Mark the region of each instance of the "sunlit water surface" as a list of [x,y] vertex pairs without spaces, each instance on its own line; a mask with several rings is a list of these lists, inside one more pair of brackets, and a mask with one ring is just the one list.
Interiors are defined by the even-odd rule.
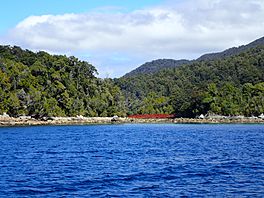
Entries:
[[203,196],[227,196],[231,197],[244,196],[264,196],[264,125],[184,125],[162,124],[147,124],[127,125],[59,126],[27,127],[0,128],[0,197],[150,197]]

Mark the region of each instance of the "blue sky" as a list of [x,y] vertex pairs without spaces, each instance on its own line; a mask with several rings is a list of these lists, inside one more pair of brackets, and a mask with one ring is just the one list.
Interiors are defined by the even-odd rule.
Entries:
[[55,14],[53,15],[68,13],[81,13],[86,12],[103,7],[120,7],[124,13],[125,12],[141,8],[158,4],[162,2],[162,0],[8,0],[1,4],[0,11],[0,32],[3,32],[16,25],[20,21],[21,21],[27,17],[32,15],[36,15]]
[[144,0],[8,0],[1,4],[0,11],[0,45],[15,45],[34,51],[43,50],[53,54],[60,54],[73,55],[96,66],[101,77],[119,77],[146,62],[161,58],[184,59],[195,59],[205,53],[221,51],[228,48],[245,44],[264,36],[264,0],[258,0]]

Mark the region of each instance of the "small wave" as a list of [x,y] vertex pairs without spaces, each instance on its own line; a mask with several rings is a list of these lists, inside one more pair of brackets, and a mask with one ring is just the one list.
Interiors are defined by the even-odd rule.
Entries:
[[14,191],[15,194],[22,195],[31,195],[46,194],[50,192],[48,191],[41,190],[35,189],[20,189],[22,190],[18,190]]
[[132,191],[139,191],[139,192],[143,191],[147,191],[155,189],[158,189],[159,187],[159,185],[152,185],[148,186],[142,186],[133,188]]

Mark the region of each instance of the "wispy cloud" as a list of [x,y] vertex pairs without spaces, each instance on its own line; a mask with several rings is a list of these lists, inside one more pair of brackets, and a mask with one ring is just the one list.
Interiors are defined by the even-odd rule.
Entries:
[[[20,45],[27,48],[38,50],[46,50],[59,53],[83,54],[88,53],[92,60],[101,65],[99,72],[104,73],[104,66],[111,69],[112,75],[119,75],[124,73],[137,65],[132,65],[147,60],[158,58],[195,58],[206,52],[222,50],[232,46],[244,44],[257,38],[263,36],[264,16],[264,0],[187,0],[180,3],[175,3],[175,1],[168,1],[162,5],[126,13],[118,12],[93,12],[77,14],[31,16],[22,21],[8,33],[7,40],[12,44]],[[124,60],[129,61],[124,64]]]

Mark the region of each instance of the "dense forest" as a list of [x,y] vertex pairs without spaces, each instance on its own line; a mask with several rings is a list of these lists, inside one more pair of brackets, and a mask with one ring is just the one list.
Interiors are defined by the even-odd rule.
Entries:
[[[239,52],[214,59],[200,60],[190,62],[183,60],[179,66],[177,61],[167,60],[165,69],[149,66],[155,69],[155,73],[139,72],[116,79],[101,79],[96,77],[97,72],[95,67],[87,62],[79,60],[72,56],[51,55],[42,51],[35,53],[28,50],[23,50],[19,47],[0,46],[0,114],[7,113],[12,116],[29,115],[38,118],[53,116],[74,116],[78,115],[89,116],[125,116],[133,114],[174,114],[179,117],[194,117],[201,114],[236,115],[257,116],[264,112],[264,45],[240,48]],[[169,63],[175,64],[170,68]]]
[[153,74],[140,74],[129,77],[124,77],[114,80],[124,93],[126,100],[126,105],[130,111],[129,114],[153,113],[174,113],[178,116],[183,117],[194,117],[198,115],[208,113],[226,115],[237,115],[256,116],[264,112],[264,46],[259,46],[245,51],[237,55],[230,56],[226,58],[209,61],[197,61],[190,64],[171,69],[166,69]]
[[126,109],[123,103],[124,99],[119,87],[115,86],[111,79],[100,79],[95,77],[96,71],[95,67],[88,63],[80,60],[74,57],[51,55],[45,52],[34,53],[17,47],[1,46],[0,49],[0,114],[6,112],[10,115],[14,116],[25,115],[30,115],[35,117],[54,116],[74,116],[78,115],[91,116],[110,116],[117,115],[122,116],[126,115]]

